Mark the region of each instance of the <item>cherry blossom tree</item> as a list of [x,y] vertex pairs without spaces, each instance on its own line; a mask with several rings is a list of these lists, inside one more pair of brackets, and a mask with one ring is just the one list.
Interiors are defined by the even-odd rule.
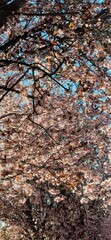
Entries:
[[[1,13],[4,18],[1,22],[0,51],[0,154],[0,159],[1,181],[0,187],[1,193],[1,218],[7,220],[7,224],[11,223],[18,239],[82,239],[86,240],[103,239],[109,239],[110,229],[108,238],[105,231],[109,216],[104,215],[108,212],[111,203],[110,194],[110,165],[111,111],[110,102],[111,96],[110,67],[111,63],[110,52],[110,33],[109,29],[110,19],[110,14],[109,1],[104,1],[101,3],[97,1],[73,1],[69,0],[47,1],[41,1],[35,0],[32,1],[2,1]],[[3,239],[15,236],[10,236],[11,228],[9,224],[9,229],[3,238],[4,232],[0,233]]]

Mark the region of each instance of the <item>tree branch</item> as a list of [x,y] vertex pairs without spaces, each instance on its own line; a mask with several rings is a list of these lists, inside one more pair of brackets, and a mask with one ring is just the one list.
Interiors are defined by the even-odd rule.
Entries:
[[5,23],[6,25],[7,18],[11,16],[13,16],[13,12],[17,11],[18,10],[25,4],[26,0],[13,0],[11,3],[7,4],[7,1],[5,1],[6,3],[3,4],[1,2],[3,1],[0,1],[0,4],[2,4],[1,8],[0,13],[0,27],[2,27]]

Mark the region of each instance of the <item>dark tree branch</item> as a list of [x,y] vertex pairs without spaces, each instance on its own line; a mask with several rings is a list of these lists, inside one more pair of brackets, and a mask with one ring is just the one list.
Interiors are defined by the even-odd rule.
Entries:
[[[0,61],[0,62],[7,65],[14,64],[18,64],[22,65],[27,66],[32,69],[37,69],[42,72],[48,76],[57,84],[62,87],[65,91],[70,91],[68,90],[70,89],[65,87],[53,77],[54,73],[49,73],[47,72],[43,69],[38,66],[37,67],[34,63],[33,65],[26,63],[22,61],[13,60],[3,59],[1,60]],[[3,67],[3,65],[0,65],[0,67]]]
[[11,47],[16,46],[14,45],[22,39],[23,40],[24,40],[28,37],[30,37],[32,33],[36,33],[43,30],[43,27],[39,26],[38,26],[36,27],[35,27],[31,29],[30,30],[29,32],[25,31],[27,32],[24,32],[24,34],[16,36],[12,39],[5,43],[4,45],[0,46],[0,50],[6,52],[7,52],[9,47],[13,48]]
[[29,70],[27,70],[27,72],[26,70],[24,74],[22,74],[22,76],[9,88],[7,88],[7,90],[2,96],[0,99],[0,103],[6,95],[11,91],[14,91],[14,89],[13,89],[21,80],[26,74]]
[[57,145],[58,143],[51,135],[46,128],[42,126],[42,125],[37,123],[33,120],[31,119],[31,115],[28,116],[29,121],[33,123],[35,125],[42,129],[53,141],[53,143],[54,141]]
[[12,113],[5,114],[1,116],[0,115],[0,119],[1,119],[14,115],[18,115],[20,113],[16,112],[12,112]]
[[20,91],[15,89],[12,89],[6,86],[0,86],[0,89],[2,89],[6,91],[10,91],[18,93],[20,93]]
[[17,11],[25,4],[26,0],[13,0],[11,3],[7,4],[7,0],[6,2],[5,0],[3,4],[1,0],[0,3],[1,5],[2,3],[1,7],[0,12],[0,27],[2,27],[5,23],[6,25],[7,19],[7,18],[13,16],[13,12]]

